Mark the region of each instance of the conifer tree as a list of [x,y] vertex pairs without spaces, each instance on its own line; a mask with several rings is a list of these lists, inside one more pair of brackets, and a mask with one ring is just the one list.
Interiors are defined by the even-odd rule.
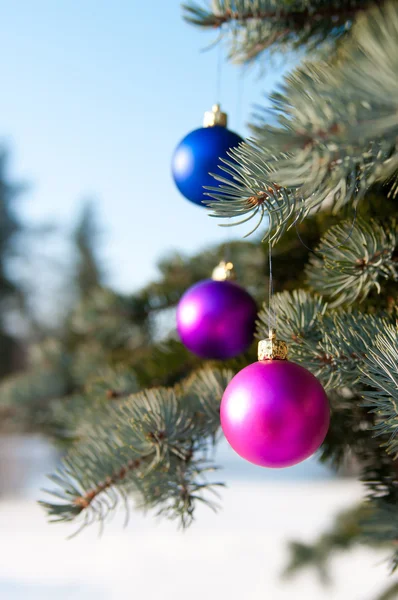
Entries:
[[75,285],[79,300],[82,300],[90,295],[93,290],[103,284],[104,277],[97,254],[99,232],[96,220],[95,205],[92,200],[88,200],[83,203],[83,207],[77,223],[72,235],[75,250],[74,273]]
[[18,245],[19,239],[24,229],[17,215],[16,202],[23,190],[23,185],[10,182],[8,175],[8,157],[7,153],[4,149],[0,151],[0,378],[16,368],[18,361],[18,357],[21,357],[21,349],[17,340],[10,330],[9,318],[12,311],[18,311],[24,307],[24,291],[16,284],[16,278],[12,276],[11,261],[17,255],[19,250]]
[[[311,547],[295,542],[289,571],[311,564],[326,574],[327,560],[334,551],[345,551],[358,543],[389,547],[392,570],[398,565],[398,499],[396,430],[398,423],[397,239],[398,27],[398,4],[389,0],[214,0],[210,9],[200,3],[183,6],[184,18],[198,28],[218,29],[229,49],[229,60],[239,63],[265,61],[271,52],[301,50],[303,59],[271,99],[279,123],[272,127],[259,109],[251,124],[252,138],[229,153],[231,158],[220,165],[233,177],[232,181],[217,175],[220,185],[209,191],[209,214],[220,222],[253,223],[251,241],[234,242],[231,252],[241,283],[263,304],[258,316],[257,338],[267,337],[269,308],[264,298],[268,244],[273,248],[278,335],[289,344],[290,358],[313,372],[327,389],[332,413],[330,429],[319,458],[338,467],[348,452],[359,464],[364,485],[364,503],[337,519],[334,530],[326,533]],[[198,501],[214,506],[212,491],[221,483],[206,478],[209,471],[216,469],[210,449],[220,440],[219,407],[221,396],[234,373],[256,359],[254,345],[243,357],[223,363],[200,362],[180,344],[173,330],[159,342],[156,336],[156,319],[160,312],[173,309],[187,286],[208,276],[220,255],[220,249],[213,249],[197,258],[176,256],[160,265],[160,279],[132,296],[122,296],[104,288],[95,290],[75,309],[67,342],[49,341],[38,352],[33,370],[2,385],[1,402],[41,403],[43,430],[68,447],[62,466],[54,476],[54,498],[43,503],[52,520],[73,522],[82,527],[96,521],[103,523],[119,501],[150,509],[186,527],[191,524]],[[394,597],[395,583],[380,598]]]

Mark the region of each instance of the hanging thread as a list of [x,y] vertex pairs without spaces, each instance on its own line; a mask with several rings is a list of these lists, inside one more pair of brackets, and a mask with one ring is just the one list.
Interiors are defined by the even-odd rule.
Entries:
[[221,94],[222,72],[222,46],[221,39],[218,44],[217,54],[217,58],[216,81],[216,102],[221,105]]
[[272,244],[269,239],[269,271],[268,302],[269,306],[268,315],[268,322],[269,336],[272,337],[272,333],[276,330],[277,323],[277,319],[275,306],[274,301],[274,285],[273,281],[272,258]]
[[[222,74],[223,61],[222,44],[221,38],[218,43],[217,50],[217,57],[216,80],[216,102],[221,105],[221,96]],[[224,244],[223,252],[224,256],[223,261],[228,264],[232,262],[231,257],[231,229],[227,227],[227,239]]]
[[[341,244],[331,247],[330,250],[336,249],[344,245],[351,237],[356,223],[357,217],[357,208],[355,205],[354,210],[354,215],[352,223],[350,230],[348,234]],[[302,245],[310,252],[319,258],[322,258],[322,255],[317,253],[313,249],[306,245],[301,236],[298,230],[298,225],[296,220],[295,223],[295,227],[297,236]]]
[[243,110],[244,88],[244,80],[245,74],[244,67],[241,67],[239,72],[238,81],[237,97],[236,106],[236,115],[237,113],[236,121],[238,130],[243,129],[243,122],[242,116]]
[[[236,119],[237,129],[240,130],[243,128],[242,118],[243,108],[244,77],[245,75],[244,67],[241,67],[237,79],[236,109]],[[227,240],[225,243],[224,253],[226,262],[232,262],[232,228],[227,226]],[[219,51],[218,60],[218,68],[217,85],[220,86],[221,76],[221,65],[222,61],[220,60],[221,52]],[[229,216],[229,222],[232,223],[232,218]],[[220,50],[221,45],[221,41],[218,45]]]

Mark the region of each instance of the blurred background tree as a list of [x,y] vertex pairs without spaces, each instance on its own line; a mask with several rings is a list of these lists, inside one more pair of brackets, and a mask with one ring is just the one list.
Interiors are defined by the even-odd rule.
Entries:
[[1,149],[0,154],[0,378],[21,366],[23,362],[23,351],[22,342],[13,331],[12,322],[13,315],[23,312],[25,305],[25,292],[12,272],[12,261],[15,256],[22,251],[23,237],[26,230],[19,218],[17,208],[18,200],[24,189],[24,185],[11,182],[8,175],[8,155],[5,149]]
[[89,200],[84,202],[81,214],[72,236],[76,254],[75,263],[75,272],[74,276],[77,295],[76,301],[82,301],[88,297],[96,287],[101,287],[104,283],[104,274],[97,255],[99,230],[96,221],[96,215],[94,206],[94,202]]
[[[303,1],[257,2],[218,0],[209,8],[192,4],[184,7],[184,17],[198,27],[218,29],[230,46],[229,59],[242,63],[263,60],[271,51],[302,50],[304,59],[272,99],[277,126],[269,126],[267,114],[259,110],[252,123],[253,140],[231,153],[236,162],[226,164],[234,172],[234,187],[225,185],[209,197],[210,210],[216,218],[252,217],[258,220],[259,232],[274,244],[275,300],[279,315],[279,336],[290,344],[290,357],[315,373],[328,391],[332,412],[331,428],[319,457],[337,468],[349,457],[357,464],[370,501],[337,518],[334,529],[325,534],[312,546],[294,542],[288,573],[313,564],[326,579],[328,558],[336,551],[346,551],[359,542],[389,547],[394,568],[398,561],[396,542],[398,535],[395,427],[398,421],[397,329],[397,227],[396,174],[398,15],[395,3],[364,1],[347,2]],[[139,507],[151,508],[187,527],[200,500],[214,507],[209,491],[221,483],[206,475],[217,468],[211,452],[219,438],[219,401],[231,375],[256,359],[255,345],[244,355],[224,363],[199,361],[182,346],[175,333],[174,310],[183,292],[195,282],[208,277],[216,263],[225,256],[225,244],[191,257],[174,255],[159,263],[159,278],[132,295],[120,295],[107,287],[96,251],[95,212],[88,204],[74,233],[76,258],[73,285],[77,300],[61,331],[31,346],[27,371],[4,380],[0,390],[2,427],[42,432],[67,450],[63,464],[53,478],[57,487],[54,502],[43,503],[53,520],[77,521],[83,526],[105,519],[118,502],[133,497]],[[240,282],[262,304],[268,284],[268,247],[256,233],[250,241],[231,241],[229,252]],[[257,337],[266,337],[268,307],[265,303],[259,313]],[[353,207],[358,214],[353,226]],[[333,60],[323,60],[333,52]]]

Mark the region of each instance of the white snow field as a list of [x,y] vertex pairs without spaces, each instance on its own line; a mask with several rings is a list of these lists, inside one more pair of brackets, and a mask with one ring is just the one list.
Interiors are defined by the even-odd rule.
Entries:
[[65,539],[74,528],[47,524],[44,513],[34,500],[43,496],[39,489],[43,484],[43,473],[53,469],[55,455],[44,442],[34,439],[0,441],[0,537],[0,600],[123,600],[127,599],[172,600],[372,600],[389,582],[385,553],[361,548],[332,560],[333,585],[323,588],[314,572],[307,571],[286,582],[280,579],[280,572],[287,558],[286,546],[288,539],[310,540],[327,527],[336,511],[350,506],[361,497],[361,486],[355,480],[334,478],[312,460],[295,470],[277,472],[248,467],[224,445],[219,461],[227,466],[222,474],[228,482],[228,488],[222,491],[222,510],[216,515],[205,507],[198,508],[196,523],[186,532],[177,531],[175,523],[157,521],[151,516],[132,512],[127,529],[122,528],[123,514],[119,514],[105,528],[101,538],[96,527],[88,528],[72,540]]

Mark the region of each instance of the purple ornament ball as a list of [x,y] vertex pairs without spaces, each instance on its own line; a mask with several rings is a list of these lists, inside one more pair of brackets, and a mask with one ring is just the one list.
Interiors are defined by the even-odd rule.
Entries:
[[182,343],[192,352],[202,358],[223,360],[231,358],[246,350],[250,345],[253,339],[257,309],[255,302],[248,292],[234,282],[228,281],[217,281],[209,279],[199,282],[186,291],[179,302],[177,310],[177,328]]
[[277,468],[293,466],[311,456],[323,442],[329,427],[330,417],[328,398],[322,386],[315,376],[302,366],[286,360],[263,360],[250,365],[242,370],[231,380],[224,393],[221,404],[221,426],[228,441],[232,447],[241,457],[259,466]]

